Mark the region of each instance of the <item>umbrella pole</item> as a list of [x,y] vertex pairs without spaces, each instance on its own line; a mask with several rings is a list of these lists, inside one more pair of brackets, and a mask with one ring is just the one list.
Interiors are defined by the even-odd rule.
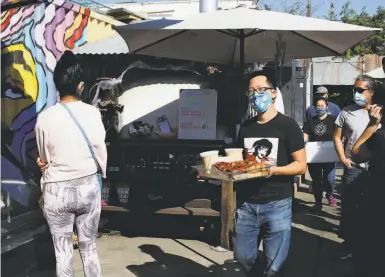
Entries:
[[[240,87],[242,91],[243,89],[244,83],[244,79],[245,59],[245,35],[244,30],[239,30],[239,35],[240,55]],[[243,102],[244,97],[242,93],[240,93],[239,98],[239,115],[240,120],[239,124],[242,124],[243,112]]]

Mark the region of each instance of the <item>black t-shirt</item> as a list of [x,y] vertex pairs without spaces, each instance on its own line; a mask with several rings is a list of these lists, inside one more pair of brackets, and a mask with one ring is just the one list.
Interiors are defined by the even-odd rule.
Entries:
[[[260,124],[253,118],[244,123],[240,129],[237,142],[238,146],[244,148],[244,153],[247,159],[251,159],[256,160],[261,163],[272,163],[278,166],[285,166],[292,162],[292,153],[304,148],[303,134],[297,123],[292,119],[278,112],[278,115],[268,122],[264,124]],[[242,201],[253,203],[265,203],[292,197],[293,193],[293,176],[273,176],[269,178],[257,178],[237,184],[237,198]]]
[[320,120],[318,116],[312,117],[309,121],[304,124],[303,128],[303,132],[308,135],[309,135],[309,141],[332,141],[333,139],[334,130],[335,122],[335,118],[330,115],[328,115],[325,119],[321,120]]
[[375,104],[379,104],[384,105],[385,101],[385,79],[382,81],[381,81],[375,91],[373,102]]
[[384,159],[385,153],[385,126],[381,126],[368,140],[366,143],[367,147],[370,151],[372,156],[369,162],[369,171],[372,177],[379,179],[377,180],[383,179],[383,177],[385,170],[385,157]]

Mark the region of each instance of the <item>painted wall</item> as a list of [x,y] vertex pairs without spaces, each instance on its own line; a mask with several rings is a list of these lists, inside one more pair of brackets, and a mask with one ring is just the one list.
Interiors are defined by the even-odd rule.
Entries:
[[56,103],[57,95],[53,80],[53,72],[57,61],[65,50],[80,46],[87,43],[116,34],[112,29],[112,25],[121,25],[122,23],[73,3],[61,0],[54,0],[7,10],[2,5],[1,22],[1,35],[2,90],[1,113],[2,127],[12,129],[12,134],[5,139],[10,141],[12,151],[20,161],[30,169],[34,168],[34,160],[36,156],[36,148],[34,132],[34,128],[38,112]]

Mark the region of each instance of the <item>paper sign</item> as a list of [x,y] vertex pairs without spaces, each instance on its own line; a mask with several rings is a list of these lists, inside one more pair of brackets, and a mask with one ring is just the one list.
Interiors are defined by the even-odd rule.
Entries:
[[179,106],[179,118],[178,139],[191,139],[212,140],[216,140],[217,99],[217,93],[215,90],[203,89],[188,89],[180,91]]
[[333,143],[332,141],[326,141],[324,142],[307,142],[306,147],[307,163],[330,163],[339,162],[339,159]]

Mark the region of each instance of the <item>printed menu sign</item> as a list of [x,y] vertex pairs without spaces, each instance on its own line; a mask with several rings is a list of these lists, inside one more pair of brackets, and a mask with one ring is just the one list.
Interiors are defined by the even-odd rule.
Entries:
[[180,91],[179,106],[179,118],[178,139],[191,139],[214,140],[216,139],[217,99],[217,93],[215,90],[203,89],[188,89]]

